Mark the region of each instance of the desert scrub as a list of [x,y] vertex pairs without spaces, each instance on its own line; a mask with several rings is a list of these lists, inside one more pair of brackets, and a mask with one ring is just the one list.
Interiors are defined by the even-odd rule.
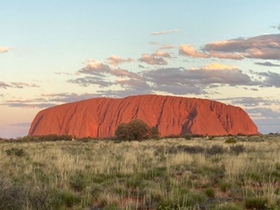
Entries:
[[27,156],[27,154],[24,149],[21,148],[21,149],[15,147],[11,147],[13,148],[8,149],[5,151],[8,156],[12,156],[21,157]]
[[230,147],[230,152],[234,154],[239,155],[239,154],[244,152],[245,150],[245,146],[243,145],[235,145]]
[[174,146],[169,148],[166,152],[172,154],[183,153],[181,152],[193,154],[200,153],[204,152],[204,148],[200,146],[192,146],[184,145],[180,145],[178,146]]
[[219,145],[214,145],[206,149],[207,154],[209,155],[213,155],[222,154],[226,152],[226,150],[223,146]]
[[255,197],[251,198],[246,198],[245,201],[245,206],[247,209],[251,209],[262,210],[269,209],[267,208],[268,206],[268,199],[263,197]]
[[206,188],[204,192],[205,193],[207,197],[211,198],[215,198],[215,189],[211,187],[207,188]]
[[233,144],[237,143],[237,140],[235,138],[231,137],[227,139],[226,139],[225,143]]
[[219,185],[218,183],[220,191],[225,193],[226,192],[227,192],[231,189],[232,185],[232,183],[228,181],[224,180],[220,180]]
[[219,205],[212,209],[217,210],[243,210],[244,208],[240,205],[239,205],[232,203],[226,203],[228,204],[223,204]]
[[26,189],[23,187],[14,183],[9,179],[4,177],[0,177],[0,210],[3,210],[24,209],[25,205],[25,199]]
[[[262,141],[254,141],[253,137],[238,137],[238,144],[224,144],[228,137],[216,137],[210,141],[205,138],[196,137],[187,141],[183,138],[171,139],[136,141],[122,141],[117,143],[108,140],[96,141],[52,141],[0,142],[0,205],[0,209],[21,209],[25,210],[46,209],[140,209],[239,209],[252,206],[252,199],[265,198],[265,202],[259,202],[258,207],[264,204],[271,209],[277,209],[280,198],[279,187],[280,171],[280,139],[270,137]],[[1,206],[5,201],[9,201],[5,208]]]

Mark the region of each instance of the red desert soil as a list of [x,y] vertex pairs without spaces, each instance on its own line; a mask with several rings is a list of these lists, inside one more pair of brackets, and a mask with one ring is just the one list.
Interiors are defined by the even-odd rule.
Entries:
[[218,136],[223,135],[235,135],[239,134],[250,135],[254,135],[259,134],[257,127],[244,110],[239,107],[228,105],[215,101],[204,99],[154,95],[141,95],[139,96],[133,96],[120,99],[104,98],[97,98],[71,103],[60,105],[43,110],[38,113],[32,123],[29,131],[29,135],[35,136],[55,134],[58,135],[70,135],[78,138],[89,137],[100,138],[113,137],[116,129],[120,123],[127,123],[134,119],[141,119],[150,126],[156,126],[162,136],[181,135],[188,133],[202,135]]

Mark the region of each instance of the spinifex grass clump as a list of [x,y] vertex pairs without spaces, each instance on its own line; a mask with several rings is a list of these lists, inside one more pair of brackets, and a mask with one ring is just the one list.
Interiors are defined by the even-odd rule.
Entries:
[[231,137],[227,139],[226,138],[225,143],[233,144],[237,143],[237,142],[236,138],[232,137]]
[[182,138],[178,139],[171,139],[136,141],[124,141],[118,142],[105,140],[81,142],[77,141],[21,142],[0,142],[0,210],[18,209],[27,210],[40,209],[44,210],[67,209],[214,209],[220,210],[227,209],[231,210],[248,209],[279,209],[280,205],[279,183],[280,179],[280,139],[270,137],[265,141],[261,141],[241,140],[236,144],[225,144],[225,137],[216,137],[210,141],[206,138],[200,138],[196,138],[186,141]]
[[28,154],[24,151],[25,150],[21,148],[21,149],[15,147],[11,147],[13,148],[8,149],[5,151],[8,156],[12,156],[21,157],[25,156]]
[[238,155],[244,152],[245,150],[245,146],[241,145],[235,145],[230,147],[230,152],[234,154]]

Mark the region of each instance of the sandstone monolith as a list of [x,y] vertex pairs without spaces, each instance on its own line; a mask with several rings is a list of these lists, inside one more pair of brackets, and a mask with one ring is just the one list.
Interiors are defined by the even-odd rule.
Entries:
[[97,98],[60,105],[45,109],[39,112],[34,119],[29,130],[29,135],[33,136],[50,135],[50,134],[75,136],[77,138],[89,137],[98,138],[114,137],[116,129],[120,123],[127,123],[134,119],[141,119],[149,125],[157,127],[162,137],[174,135],[175,136],[190,134],[215,136],[234,135],[240,134],[247,135],[254,135],[259,134],[257,127],[248,115],[242,108],[215,101],[203,99],[170,96],[150,95],[141,95],[117,99],[109,98]]

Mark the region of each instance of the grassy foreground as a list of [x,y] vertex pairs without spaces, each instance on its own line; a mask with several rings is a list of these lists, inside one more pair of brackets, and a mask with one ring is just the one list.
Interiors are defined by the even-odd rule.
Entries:
[[[203,138],[196,138],[191,140],[179,139],[169,139],[126,142],[110,141],[90,141],[86,142],[70,141],[44,142],[0,142],[0,209],[14,210],[87,209],[95,210],[102,209],[191,209],[208,209],[227,210],[250,209],[280,209],[280,137],[258,136],[260,137],[225,137],[209,139]],[[230,143],[225,143],[226,139]]]

